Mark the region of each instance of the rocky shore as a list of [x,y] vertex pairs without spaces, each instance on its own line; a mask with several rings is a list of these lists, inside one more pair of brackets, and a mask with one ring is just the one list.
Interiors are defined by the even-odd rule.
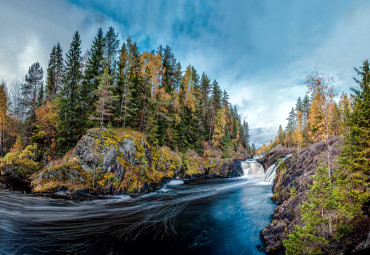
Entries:
[[[308,198],[306,193],[308,189],[308,184],[312,184],[313,177],[316,167],[323,162],[327,162],[327,153],[328,147],[326,142],[321,141],[298,151],[293,151],[280,145],[259,161],[263,164],[266,169],[278,159],[292,152],[293,156],[286,159],[285,164],[281,164],[277,171],[274,182],[273,189],[273,201],[278,204],[272,216],[273,220],[260,234],[265,246],[265,251],[270,254],[283,254],[284,250],[282,241],[294,230],[294,225],[300,225],[301,217],[300,207],[303,202],[307,202]],[[352,251],[356,251],[356,247],[365,247],[369,245],[369,241],[368,231],[370,229],[369,220],[365,220],[355,227],[351,234],[332,245],[333,254],[344,254]],[[337,157],[340,153],[342,142],[341,138],[337,137],[333,137],[329,140],[330,146],[330,160],[332,164],[331,171],[333,171],[337,168],[336,161]],[[351,243],[351,245],[342,244],[344,242]],[[360,229],[361,224],[363,228],[367,230]]]

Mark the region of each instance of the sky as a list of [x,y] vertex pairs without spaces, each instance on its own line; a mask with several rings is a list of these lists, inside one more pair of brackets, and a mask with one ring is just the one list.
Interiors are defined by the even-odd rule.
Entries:
[[119,34],[121,43],[130,35],[138,44],[140,51],[156,49],[160,45],[169,45],[184,68],[191,63],[199,73],[205,72],[212,80],[216,79],[222,88],[228,91],[231,103],[237,107],[242,119],[249,123],[252,142],[259,146],[268,142],[276,136],[279,125],[286,126],[288,113],[295,104],[298,97],[304,97],[306,92],[305,78],[314,70],[334,78],[334,86],[339,93],[349,91],[349,87],[357,86],[353,83],[354,67],[359,67],[370,55],[370,1],[362,0],[242,0],[238,1],[224,0],[205,1],[175,0],[138,0],[134,1],[118,0],[57,0],[53,1],[45,0],[0,0],[0,21],[2,25],[0,41],[0,78],[10,86],[13,80],[23,79],[30,65],[38,61],[46,71],[49,55],[54,44],[60,42],[65,54],[68,50],[73,34],[76,30],[80,32],[83,53],[89,49],[99,27],[105,31],[112,25]]

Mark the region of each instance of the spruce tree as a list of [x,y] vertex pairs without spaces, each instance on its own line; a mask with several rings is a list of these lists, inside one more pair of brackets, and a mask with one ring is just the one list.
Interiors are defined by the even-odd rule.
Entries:
[[167,45],[164,49],[161,45],[158,49],[158,53],[161,54],[162,58],[162,64],[165,71],[163,75],[162,85],[165,90],[166,93],[173,95],[174,92],[176,87],[176,66],[177,62],[175,57],[172,52],[171,48]]
[[105,34],[104,41],[104,59],[105,67],[108,67],[111,74],[115,74],[116,64],[116,59],[119,48],[119,43],[118,36],[117,32],[116,34],[113,27],[109,27],[107,33]]
[[360,69],[355,69],[361,80],[356,80],[360,88],[358,89],[351,89],[354,93],[353,111],[349,115],[349,130],[346,135],[345,140],[345,144],[342,150],[338,161],[340,166],[335,173],[336,180],[335,184],[335,194],[339,205],[337,214],[340,222],[338,231],[345,233],[351,230],[354,219],[363,213],[364,205],[370,201],[369,179],[370,169],[370,85],[370,68],[369,63],[366,59]]
[[83,117],[79,97],[79,88],[82,79],[81,66],[81,43],[79,33],[76,31],[71,42],[69,51],[66,56],[65,70],[65,74],[63,79],[64,85],[59,106],[58,128],[59,134],[58,142],[60,150],[62,154],[75,145],[76,142],[81,136],[85,132],[84,127],[84,115]]
[[43,70],[39,63],[37,62],[33,64],[32,64],[28,71],[28,73],[25,78],[25,82],[22,86],[21,88],[22,92],[22,100],[21,102],[25,110],[26,116],[29,117],[33,118],[35,117],[35,113],[38,106],[38,100],[39,94],[43,85]]
[[36,63],[32,64],[28,71],[28,73],[25,78],[25,83],[21,87],[21,91],[22,95],[21,104],[23,108],[23,112],[25,117],[23,138],[24,136],[25,145],[28,145],[30,142],[30,138],[33,131],[33,124],[36,120],[36,111],[39,105],[38,106],[39,100],[38,102],[40,92],[43,86],[43,69],[37,61]]
[[301,207],[302,219],[303,228],[295,224],[295,230],[290,234],[286,240],[283,240],[284,247],[286,248],[286,254],[320,254],[324,252],[329,241],[328,240],[333,231],[332,226],[332,220],[331,218],[332,212],[335,207],[335,203],[332,191],[332,186],[330,183],[328,172],[328,168],[320,166],[315,169],[315,174],[313,180],[313,185],[309,185],[310,189],[308,193],[309,202],[305,202]]
[[303,103],[302,102],[301,97],[298,97],[296,104],[295,111],[298,112],[298,111],[302,112],[303,107]]
[[[88,61],[87,59],[85,74],[84,79],[81,85],[80,94],[79,92],[80,101],[83,113],[83,118],[88,119],[95,111],[95,104],[97,100],[96,94],[94,93],[97,89],[99,85],[99,81],[98,79],[103,72],[104,61],[103,57],[104,39],[103,31],[99,27],[98,32],[88,53]],[[85,126],[87,127],[91,127],[95,124],[86,121]]]
[[210,112],[211,111],[210,117],[210,121],[209,136],[208,134],[209,140],[211,140],[213,128],[214,128],[214,123],[215,117],[217,110],[221,108],[221,102],[222,92],[216,80],[214,80],[212,86],[211,106]]
[[250,140],[249,127],[248,122],[244,120],[243,124],[243,128],[245,140],[244,141],[244,148],[248,148],[249,146]]
[[62,54],[62,50],[60,44],[58,43],[57,45],[53,47],[50,57],[47,72],[46,98],[48,100],[53,100],[58,94],[62,88],[62,84],[64,68],[63,58]]

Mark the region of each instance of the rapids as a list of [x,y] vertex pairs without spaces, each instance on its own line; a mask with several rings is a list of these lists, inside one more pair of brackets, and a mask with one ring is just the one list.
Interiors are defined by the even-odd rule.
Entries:
[[0,254],[143,254],[264,254],[257,246],[262,246],[259,234],[264,226],[268,224],[275,205],[271,200],[271,184],[264,182],[264,170],[255,160],[243,161],[245,177],[224,179],[203,177],[195,180],[178,180],[172,181],[159,190],[139,197],[121,196],[112,196],[102,199],[87,201],[76,201],[43,197],[0,190]]

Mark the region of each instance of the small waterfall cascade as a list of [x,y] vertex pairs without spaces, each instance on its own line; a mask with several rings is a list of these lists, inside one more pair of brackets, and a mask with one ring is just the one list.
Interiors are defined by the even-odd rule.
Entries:
[[250,159],[248,159],[242,162],[241,163],[243,170],[243,176],[248,176],[263,177],[265,176],[264,169],[262,165],[254,158]]
[[274,164],[270,166],[266,172],[264,182],[271,183],[271,185],[274,181],[276,175],[276,171],[279,166],[280,166],[280,162],[284,161],[288,158],[292,156],[294,154],[288,154],[283,158],[279,158]]

